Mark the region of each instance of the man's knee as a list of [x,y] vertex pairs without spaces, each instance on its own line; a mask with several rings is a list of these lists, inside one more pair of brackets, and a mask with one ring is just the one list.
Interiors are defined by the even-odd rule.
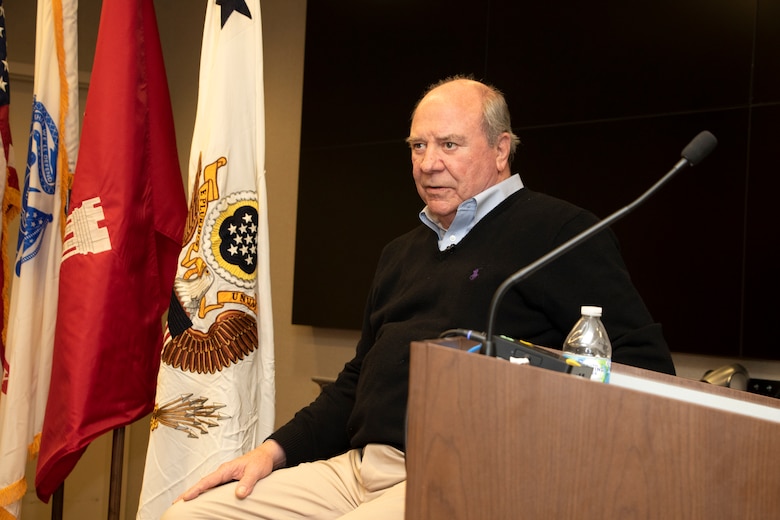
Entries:
[[160,518],[160,520],[193,520],[204,517],[198,515],[200,510],[198,506],[198,499],[194,499],[189,501],[180,500],[171,505],[163,514]]

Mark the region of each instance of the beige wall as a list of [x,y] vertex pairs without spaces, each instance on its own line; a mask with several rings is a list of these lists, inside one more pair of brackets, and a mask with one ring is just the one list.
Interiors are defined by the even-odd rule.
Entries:
[[[267,173],[271,250],[272,287],[276,357],[277,424],[281,424],[316,396],[317,387],[310,379],[314,376],[334,376],[352,353],[358,334],[354,331],[336,331],[291,325],[298,171],[306,0],[262,0],[264,36],[267,145]],[[175,117],[180,163],[186,168],[197,93],[197,70],[205,0],[155,0]],[[31,74],[34,55],[35,2],[28,0],[5,0],[8,34],[12,79],[12,129],[17,148],[17,157],[22,157],[30,118],[29,110],[32,88]],[[68,519],[99,519],[107,516],[111,451],[111,434],[107,434],[92,443],[66,482],[64,516]],[[122,507],[122,518],[134,519],[140,489],[148,432],[148,420],[144,419],[126,428]],[[80,70],[90,69],[101,0],[80,0]],[[699,378],[705,370],[734,361],[727,359],[711,359],[686,355],[675,356],[679,371],[684,377]],[[30,465],[28,475],[31,489],[24,501],[23,516],[25,520],[50,519],[50,506],[39,502],[33,493],[34,465]],[[780,379],[780,363],[743,362],[754,377]]]

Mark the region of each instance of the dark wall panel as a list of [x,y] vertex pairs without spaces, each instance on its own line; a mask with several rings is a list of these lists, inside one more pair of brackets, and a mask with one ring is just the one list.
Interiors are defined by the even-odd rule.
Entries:
[[[529,187],[555,195],[587,208],[603,218],[634,201],[675,165],[685,144],[704,127],[719,137],[720,143],[713,155],[699,165],[682,171],[641,206],[613,226],[635,283],[655,318],[663,325],[667,338],[676,351],[695,351],[705,344],[707,352],[714,355],[733,354],[734,347],[739,344],[744,201],[744,177],[732,173],[743,169],[746,148],[747,110],[709,112],[693,115],[646,119],[626,119],[606,122],[526,130],[518,169]],[[691,323],[706,324],[713,312],[719,315],[719,328],[691,327]],[[717,307],[705,299],[717,294]]]
[[770,359],[779,359],[777,336],[778,318],[780,314],[780,227],[778,192],[778,178],[780,168],[780,103],[773,106],[755,108],[752,113],[751,162],[747,193],[746,229],[744,341],[746,353],[754,357]]
[[752,92],[755,105],[751,113],[751,127],[747,190],[746,194],[747,206],[745,225],[746,232],[743,331],[743,353],[748,356],[766,359],[780,359],[780,351],[777,347],[776,325],[780,310],[780,233],[777,229],[778,213],[777,179],[780,172],[780,65],[780,33],[778,29],[780,18],[780,0],[759,0],[758,7],[756,42],[754,88]]
[[364,300],[382,244],[416,225],[421,204],[413,185],[408,150],[404,143],[413,104],[427,84],[454,73],[470,73],[503,89],[513,114],[513,126],[522,141],[514,167],[529,187],[569,200],[604,217],[633,201],[673,166],[685,145],[700,131],[707,128],[719,138],[719,147],[705,162],[683,172],[646,203],[614,226],[635,282],[675,351],[779,359],[780,352],[772,350],[771,318],[778,315],[777,293],[778,235],[774,230],[771,185],[780,168],[780,156],[775,151],[780,125],[780,33],[776,29],[780,0],[684,0],[639,4],[617,1],[547,3],[505,0],[487,2],[430,0],[414,1],[315,0],[308,4],[293,322],[325,327],[359,328]]
[[410,163],[408,146],[400,139],[392,143],[342,147],[328,147],[302,151],[300,169],[311,173],[299,191],[299,214],[304,214],[304,221],[299,216],[296,243],[293,322],[332,328],[360,328],[363,306],[381,249],[387,241],[401,230],[411,229],[417,222],[416,213],[422,208],[411,177],[407,172]]
[[[480,74],[484,71],[484,50],[487,31],[487,6],[480,3],[457,0],[448,2],[424,0],[362,1],[313,0],[307,3],[307,18],[304,80],[302,145],[305,149],[334,146],[338,147],[406,138],[411,110],[423,87],[460,68]],[[440,8],[426,16],[419,15],[435,6]]]
[[600,0],[593,2],[568,1],[561,3],[494,0],[487,56],[487,74],[492,82],[511,93],[515,126],[520,127],[685,112],[742,104],[748,101],[755,6],[738,0],[717,1],[699,0],[663,0],[643,3]]
[[752,92],[755,103],[775,103],[780,102],[780,54],[780,0],[759,0],[758,5],[758,11],[756,35],[755,70],[754,88]]

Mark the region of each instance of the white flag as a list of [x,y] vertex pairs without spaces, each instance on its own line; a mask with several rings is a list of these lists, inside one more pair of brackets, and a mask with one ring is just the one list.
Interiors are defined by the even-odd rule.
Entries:
[[6,350],[8,365],[7,393],[0,400],[0,517],[18,518],[26,488],[25,471],[28,458],[36,456],[48,393],[58,296],[58,285],[67,184],[74,169],[78,138],[77,0],[38,0],[32,117],[21,205],[20,226],[13,277]]
[[168,318],[138,515],[138,519],[157,519],[183,491],[223,463],[252,449],[272,433],[275,413],[274,364],[265,173],[264,112],[261,19],[259,0],[209,1],[206,13],[200,64],[198,104],[189,167],[190,207]]

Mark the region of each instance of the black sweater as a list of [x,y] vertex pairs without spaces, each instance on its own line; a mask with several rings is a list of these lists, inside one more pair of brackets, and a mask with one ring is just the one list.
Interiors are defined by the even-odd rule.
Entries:
[[[460,328],[484,331],[493,293],[506,278],[597,221],[595,216],[566,202],[522,188],[483,218],[456,247],[440,253],[436,234],[423,224],[389,243],[382,252],[366,305],[362,334],[353,359],[347,363],[334,384],[326,386],[319,397],[271,436],[285,449],[288,466],[324,458],[371,443],[387,444],[403,450],[407,398],[410,342],[435,338],[448,329]],[[494,332],[559,349],[578,318],[582,304],[603,306],[603,321],[612,341],[614,362],[674,374],[674,366],[659,324],[655,324],[630,279],[612,232],[606,229],[550,263],[510,290],[500,304]]]

